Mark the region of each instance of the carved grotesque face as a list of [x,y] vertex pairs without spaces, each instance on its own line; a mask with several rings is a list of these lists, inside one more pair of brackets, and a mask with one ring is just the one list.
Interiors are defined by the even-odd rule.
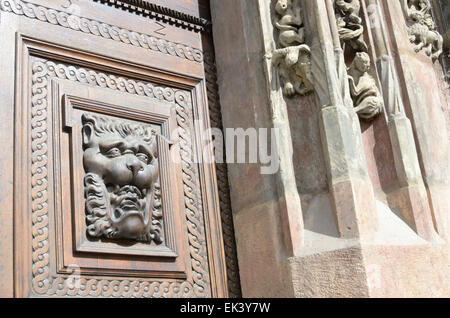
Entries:
[[156,133],[150,126],[135,124],[84,114],[82,118],[83,128],[83,143],[84,147],[83,160],[86,174],[85,179],[85,190],[87,214],[88,234],[94,237],[121,238],[145,241],[161,241],[157,209],[155,191],[159,192],[156,184],[158,173],[156,153]]
[[356,55],[354,62],[357,69],[362,72],[366,72],[370,70],[371,63],[370,58],[368,54],[364,52],[358,52]]

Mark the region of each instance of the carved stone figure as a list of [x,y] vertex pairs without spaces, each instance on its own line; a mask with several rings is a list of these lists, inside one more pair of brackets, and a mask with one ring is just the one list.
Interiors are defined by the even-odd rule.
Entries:
[[273,51],[266,54],[265,57],[272,60],[272,65],[279,70],[279,74],[282,82],[283,93],[290,98],[296,94],[305,95],[309,93],[313,90],[313,86],[311,82],[311,59],[309,46],[305,44],[303,21],[301,15],[300,5],[298,0],[278,0],[275,6],[275,10],[277,15],[274,24],[279,31],[278,44],[279,49]]
[[436,27],[431,14],[431,5],[429,0],[403,0],[403,6],[407,16],[407,19],[410,25],[408,29],[410,42],[417,44],[414,51],[418,52],[425,48],[425,53],[432,58],[433,62],[439,58],[443,51],[443,37],[436,31]]
[[384,102],[379,90],[373,77],[367,72],[370,70],[371,64],[370,58],[368,54],[364,52],[358,52],[355,57],[348,71],[350,91],[355,104],[355,110],[360,117],[366,119],[371,119],[378,115],[382,110]]
[[310,49],[308,45],[300,45],[279,49],[266,55],[267,59],[272,59],[272,65],[279,67],[280,75],[283,81],[283,91],[285,95],[292,96],[296,94],[305,95],[313,91],[313,85],[311,81],[311,72]]
[[343,43],[347,43],[354,49],[358,51],[367,51],[367,46],[364,40],[363,36],[364,28],[362,24],[362,19],[359,17],[361,5],[359,0],[335,0],[335,10],[338,29],[340,38]]
[[279,31],[279,42],[280,46],[285,47],[296,45],[304,43],[304,34],[303,21],[301,15],[301,11],[299,6],[292,2],[292,0],[279,0],[276,4],[275,9],[278,15],[279,15],[279,19],[275,23],[275,25]]
[[348,21],[357,24],[361,24],[362,20],[359,16],[361,6],[359,0],[336,0],[336,4],[337,8],[341,11],[342,14],[348,18]]
[[384,104],[383,99],[374,79],[369,73],[371,65],[371,61],[368,53],[368,47],[364,39],[364,30],[363,21],[360,16],[361,6],[360,0],[335,0],[334,3],[335,16],[340,40],[342,45],[347,44],[352,48],[355,55],[351,64],[347,69],[349,88],[355,110],[359,117],[365,119],[373,119],[381,112]]
[[85,174],[84,182],[85,186],[87,233],[92,238],[125,239],[139,241],[161,243],[163,240],[162,236],[160,190],[157,183],[158,175],[156,131],[149,126],[131,123],[83,113],[82,120],[82,132],[84,152],[83,159]]

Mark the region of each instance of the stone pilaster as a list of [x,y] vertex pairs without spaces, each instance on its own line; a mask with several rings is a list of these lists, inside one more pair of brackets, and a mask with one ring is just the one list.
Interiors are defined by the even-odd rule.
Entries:
[[231,128],[278,128],[280,137],[274,150],[280,155],[280,168],[275,174],[261,175],[261,164],[229,164],[228,169],[232,206],[242,290],[244,297],[290,297],[294,296],[288,258],[297,254],[302,244],[303,221],[300,202],[296,188],[292,164],[290,134],[285,105],[278,91],[271,91],[266,78],[268,63],[264,57],[268,43],[264,41],[263,32],[268,32],[266,28],[271,26],[270,16],[261,18],[260,10],[264,10],[258,1],[230,0],[212,0],[211,5],[221,103],[224,105],[223,118],[224,129]]
[[366,19],[373,40],[376,58],[376,64],[382,87],[386,111],[385,113],[394,157],[396,173],[399,181],[399,188],[391,195],[391,199],[401,212],[405,221],[422,237],[427,240],[436,240],[436,233],[433,226],[432,215],[428,203],[428,199],[420,168],[412,129],[410,121],[406,116],[398,78],[388,40],[388,33],[382,13],[382,9],[378,0],[362,0],[364,11],[371,17]]
[[[263,59],[264,67],[267,83],[266,85],[269,97],[271,120],[270,126],[278,130],[279,137],[276,143],[277,148],[272,150],[280,154],[280,158],[279,171],[275,174],[276,188],[279,197],[280,211],[283,224],[284,239],[287,250],[288,256],[295,256],[299,254],[303,240],[303,221],[302,210],[294,173],[292,141],[288,115],[287,106],[283,98],[283,93],[281,87],[274,85],[276,73],[272,72],[272,61],[269,59]],[[270,18],[270,3],[266,1],[258,1],[261,23],[264,51],[268,52],[275,49],[275,45],[273,39],[273,28]]]
[[443,81],[444,75],[440,66],[433,64],[433,60],[425,54],[426,49],[416,52],[416,44],[410,42],[411,28],[408,24],[408,19],[406,11],[409,1],[382,1],[384,12],[392,39],[396,67],[399,71],[400,84],[403,89],[405,108],[405,112],[411,123],[416,143],[419,162],[433,217],[434,225],[439,235],[445,239],[449,240],[450,212],[450,143],[445,116],[444,109],[449,107],[449,99],[439,90],[439,81]]
[[344,61],[344,56],[339,39],[332,1],[327,0],[323,1],[306,1],[306,9],[309,13],[308,27],[312,40],[311,50],[312,60],[312,73],[314,77],[314,85],[318,98],[321,125],[322,141],[328,167],[328,178],[330,190],[332,196],[333,208],[337,218],[339,232],[342,238],[370,238],[377,229],[377,222],[375,199],[372,186],[369,179],[361,135],[361,130],[358,117],[355,112],[349,90],[347,71]]

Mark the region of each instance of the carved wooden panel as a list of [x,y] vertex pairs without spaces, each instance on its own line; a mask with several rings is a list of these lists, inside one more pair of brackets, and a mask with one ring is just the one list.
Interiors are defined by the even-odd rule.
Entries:
[[[197,171],[192,162],[193,145],[191,141],[192,127],[192,106],[188,93],[155,87],[150,84],[124,79],[115,79],[111,76],[50,61],[32,58],[31,158],[32,200],[33,291],[38,294],[49,295],[98,295],[107,296],[113,292],[115,284],[133,287],[132,295],[151,295],[152,288],[167,285],[166,294],[189,296],[210,296],[205,250],[205,238],[202,232],[202,215]],[[117,129],[122,129],[122,135],[133,129],[145,129],[131,121],[119,120],[119,116],[161,125],[157,130],[148,125],[150,140],[159,134],[157,151],[161,157],[161,165],[169,163],[167,140],[171,139],[168,121],[171,114],[181,129],[179,137],[182,141],[178,150],[181,154],[179,172],[172,168],[172,173],[178,174],[184,190],[176,200],[176,186],[170,186],[170,167],[163,168],[154,182],[162,182],[156,189],[164,206],[159,213],[165,215],[164,230],[157,217],[152,220],[153,224],[161,226],[157,240],[150,229],[150,237],[125,236],[128,240],[117,241],[109,238],[100,243],[89,237],[90,229],[89,192],[94,190],[85,188],[93,185],[84,152],[89,151],[86,145],[86,128],[91,124],[98,130],[108,130],[116,134]],[[115,275],[146,277],[156,276],[187,279],[183,282],[145,281],[136,279],[118,280],[81,279],[79,289],[67,289],[66,277],[59,274],[71,273],[73,264],[81,267],[81,274]],[[83,87],[87,84],[94,87],[103,85],[114,91],[121,83],[134,84],[149,96],[160,90],[163,101],[127,99],[120,105],[108,104],[119,98],[103,88]],[[56,272],[52,271],[50,252],[54,248],[56,255]],[[181,227],[176,211],[184,213],[186,232]],[[185,265],[183,258],[177,256],[177,249],[181,256],[184,248],[188,250]],[[65,233],[52,242],[49,233]],[[176,235],[185,236],[185,248],[181,241],[177,245]],[[127,257],[113,258],[101,254],[127,255]],[[158,256],[169,260],[146,258],[141,256]],[[85,205],[82,198],[83,187],[85,194]],[[94,207],[101,208],[100,202],[96,202]],[[171,209],[171,204],[183,207]],[[75,245],[71,234],[76,233]],[[53,192],[53,199],[47,195]],[[90,259],[88,253],[95,253]],[[191,271],[184,270],[188,265]],[[107,152],[112,149],[102,148]],[[81,95],[90,97],[84,99]],[[94,212],[100,214],[109,212]]]
[[15,116],[14,149],[14,283],[14,295],[20,297],[77,296],[100,297],[207,297],[240,296],[240,290],[226,168],[224,164],[214,164],[209,126],[221,128],[221,121],[208,20],[191,12],[207,12],[207,0],[189,4],[190,13],[177,3],[167,3],[170,9],[144,2],[57,0],[0,0],[0,28],[7,39],[15,39],[16,44],[2,54],[5,59],[15,62],[14,73],[5,73],[14,83],[14,112]]
[[[75,216],[76,244],[76,251],[110,253],[114,254],[176,256],[175,233],[183,231],[179,224],[177,229],[173,218],[179,209],[174,209],[171,204],[183,194],[177,194],[175,185],[171,183],[171,172],[176,170],[171,163],[168,143],[171,139],[171,133],[175,128],[174,119],[177,115],[169,102],[157,102],[135,97],[123,98],[120,92],[105,94],[101,89],[53,79],[53,107],[62,117],[62,124],[57,117],[54,122],[54,130],[61,129],[60,136],[67,134],[66,147],[59,147],[63,157],[71,157],[68,178],[74,181],[62,192],[69,194],[73,199],[74,212],[68,214]],[[70,211],[71,205],[63,207],[62,211]],[[76,169],[82,164],[84,169]],[[85,198],[85,206],[80,206]],[[72,188],[74,193],[70,194]]]

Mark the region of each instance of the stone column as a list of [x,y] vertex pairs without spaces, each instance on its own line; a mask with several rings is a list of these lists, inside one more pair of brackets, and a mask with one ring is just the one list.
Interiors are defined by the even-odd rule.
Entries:
[[322,142],[328,168],[328,181],[333,200],[333,206],[338,222],[339,232],[342,238],[370,238],[377,229],[377,222],[375,199],[372,186],[369,179],[361,135],[361,130],[358,117],[355,112],[349,90],[347,71],[337,29],[332,0],[305,2],[306,11],[312,13],[308,15],[307,23],[312,39],[311,51],[312,61],[312,71],[315,89],[318,97],[321,124]]
[[400,73],[400,83],[404,87],[405,107],[406,113],[411,122],[417,147],[417,151],[425,185],[427,190],[435,226],[439,234],[448,240],[450,236],[449,228],[450,190],[450,142],[444,109],[449,107],[448,97],[443,94],[439,88],[443,86],[439,82],[443,80],[442,68],[424,53],[425,49],[415,53],[416,46],[409,41],[411,28],[406,15],[408,1],[388,1],[384,0],[383,4],[386,17],[392,34],[396,59],[396,66]]
[[391,195],[391,199],[402,213],[405,220],[419,235],[428,240],[436,240],[437,236],[433,226],[432,215],[428,203],[428,199],[421,173],[412,129],[410,121],[406,116],[398,78],[387,36],[388,33],[378,0],[362,0],[365,11],[370,17],[367,21],[374,44],[376,64],[382,87],[386,110],[384,114],[387,120],[389,132],[395,163],[395,168],[399,182],[400,188]]
[[[275,81],[270,60],[266,59],[263,61],[266,78],[266,86],[268,91],[269,97],[271,120],[270,126],[278,130],[279,134],[276,144],[277,149],[271,149],[280,155],[279,171],[274,175],[276,182],[276,188],[279,199],[280,209],[285,243],[288,256],[295,256],[299,255],[303,240],[303,219],[300,200],[297,188],[292,160],[293,156],[292,141],[288,115],[287,106],[283,98],[283,93],[280,87],[272,84]],[[266,52],[274,49],[274,42],[272,37],[268,36],[274,32],[270,19],[270,3],[267,1],[258,1],[259,6],[264,50]]]
[[226,136],[228,128],[268,128],[278,128],[280,137],[274,150],[280,155],[280,168],[275,174],[261,175],[261,164],[229,164],[229,178],[242,290],[244,297],[290,297],[294,295],[290,273],[288,258],[298,253],[302,243],[303,220],[300,202],[296,188],[292,163],[292,145],[286,111],[286,106],[279,92],[271,90],[265,76],[267,72],[264,56],[267,44],[263,34],[270,25],[270,16],[260,17],[260,1],[228,0],[211,0],[213,26],[221,103],[223,107],[223,123]]

